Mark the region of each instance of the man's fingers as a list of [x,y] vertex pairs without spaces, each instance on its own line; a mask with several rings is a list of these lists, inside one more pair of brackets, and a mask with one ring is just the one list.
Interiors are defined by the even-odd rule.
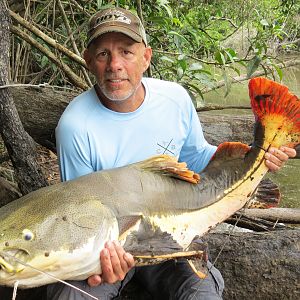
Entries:
[[272,147],[271,147],[265,155],[266,161],[266,165],[269,169],[269,170],[273,172],[279,170],[289,158],[295,156],[296,154],[294,149],[287,147],[282,147],[279,149]]
[[123,256],[123,257],[126,262],[129,269],[129,270],[135,266],[135,262],[133,256],[129,253],[125,252]]
[[108,249],[104,248],[100,253],[100,261],[102,273],[102,278],[103,282],[112,283],[116,282],[117,280],[114,275],[114,272],[112,264],[111,259],[110,251]]
[[289,155],[281,150],[282,149],[272,148],[274,147],[270,148],[269,153],[273,155],[274,156],[272,161],[275,163],[280,162],[278,163],[283,163],[287,161],[289,157]]
[[[131,266],[128,266],[127,262],[124,258],[125,252],[124,248],[120,245],[118,241],[114,241],[113,243],[115,247],[115,250],[118,256],[118,263],[117,263],[115,272],[119,272],[117,273],[122,277],[125,277],[126,273],[129,271],[130,267]],[[119,268],[120,266],[120,270]],[[121,278],[123,279],[125,278]]]
[[134,260],[132,254],[126,253],[122,246],[117,242],[107,242],[104,249],[100,253],[100,261],[102,273],[101,275],[94,275],[89,277],[87,281],[90,286],[96,286],[103,282],[110,283],[115,283],[116,281],[123,280],[128,272],[134,265]]
[[93,275],[89,277],[87,281],[89,286],[94,287],[100,285],[102,281],[100,275]]
[[295,149],[293,148],[288,147],[284,146],[283,146],[279,148],[281,151],[288,155],[289,158],[293,158],[295,157],[297,153]]
[[116,242],[108,242],[107,245],[107,249],[109,250],[111,263],[114,275],[115,275],[118,280],[123,280],[128,270],[126,262],[124,264],[123,256],[125,252],[123,248]]

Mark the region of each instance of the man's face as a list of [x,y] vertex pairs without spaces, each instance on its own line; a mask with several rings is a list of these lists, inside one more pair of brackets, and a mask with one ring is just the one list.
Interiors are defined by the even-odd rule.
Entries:
[[112,101],[120,101],[127,100],[134,96],[136,92],[141,85],[141,81],[143,73],[149,67],[152,52],[151,48],[147,47],[142,43],[138,43],[121,33],[112,32],[101,36],[93,42],[85,52],[84,56],[90,71],[96,78],[99,87],[103,95],[108,99]]

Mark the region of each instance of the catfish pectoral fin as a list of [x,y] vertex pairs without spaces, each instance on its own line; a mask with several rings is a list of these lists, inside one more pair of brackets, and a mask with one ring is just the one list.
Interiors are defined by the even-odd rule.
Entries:
[[197,260],[200,264],[204,266],[206,263],[204,263],[203,256],[204,251],[197,250],[195,251],[184,251],[176,252],[168,254],[158,255],[153,254],[151,255],[134,255],[134,258],[137,266],[151,265],[160,263],[164,261],[173,259],[186,258],[192,262]]

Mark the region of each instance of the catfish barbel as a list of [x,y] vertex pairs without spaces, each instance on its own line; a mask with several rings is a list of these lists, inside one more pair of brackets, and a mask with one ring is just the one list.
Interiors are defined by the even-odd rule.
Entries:
[[283,145],[295,146],[300,143],[300,100],[290,93],[287,87],[263,78],[256,78],[249,81],[249,92],[253,111],[256,119],[254,141],[251,147],[240,143],[225,143],[221,144],[205,170],[199,175],[187,169],[185,163],[178,163],[175,158],[166,155],[158,156],[124,167],[92,173],[73,180],[46,187],[33,192],[0,208],[0,285],[13,286],[17,280],[22,289],[46,284],[56,281],[51,277],[37,272],[28,265],[48,273],[62,280],[82,280],[93,274],[101,273],[99,261],[99,253],[107,240],[119,240],[127,251],[136,251],[140,253],[167,253],[168,249],[177,248],[185,251],[195,236],[201,236],[210,229],[226,219],[244,206],[268,170],[264,161],[264,155],[270,146],[279,147]]

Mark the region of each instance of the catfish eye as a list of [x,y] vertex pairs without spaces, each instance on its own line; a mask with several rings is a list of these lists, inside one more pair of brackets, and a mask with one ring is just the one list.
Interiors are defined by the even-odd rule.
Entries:
[[33,240],[34,236],[34,235],[30,230],[26,229],[24,229],[22,233],[22,236],[25,241],[29,241]]

